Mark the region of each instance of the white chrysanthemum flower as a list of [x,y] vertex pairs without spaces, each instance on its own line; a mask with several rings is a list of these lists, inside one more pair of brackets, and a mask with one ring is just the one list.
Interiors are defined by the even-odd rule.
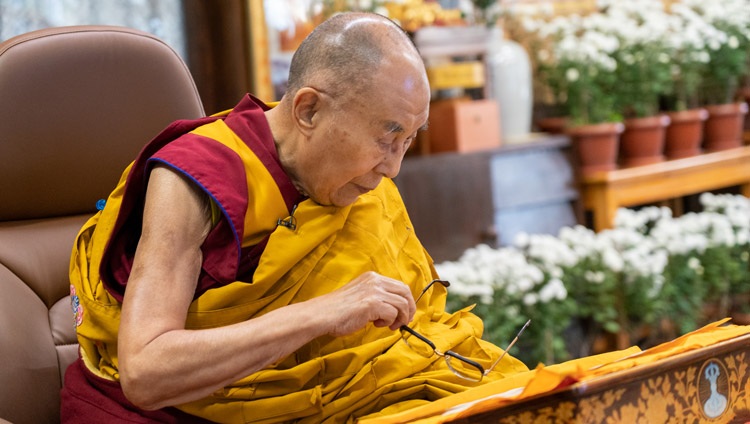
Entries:
[[733,49],[737,49],[739,46],[739,39],[735,36],[730,36],[727,41],[728,48],[729,47]]
[[564,270],[560,267],[553,267],[552,269],[548,270],[549,275],[553,278],[560,279],[562,279],[564,275]]
[[604,281],[605,277],[605,274],[601,271],[593,271],[587,270],[584,274],[584,278],[588,281],[592,283],[600,284]]
[[689,269],[695,270],[699,269],[702,265],[700,259],[696,257],[690,257],[687,262],[687,265]]
[[602,261],[606,267],[614,272],[621,272],[624,266],[624,262],[621,255],[613,248],[609,247],[604,249],[602,253]]
[[529,238],[530,240],[529,234],[523,231],[520,231],[515,235],[513,245],[521,249],[523,249],[527,247],[529,243]]
[[564,300],[567,296],[567,291],[563,283],[558,279],[552,279],[540,290],[539,295],[539,300],[543,303],[548,303],[554,300]]
[[664,284],[665,279],[663,275],[657,275],[652,279],[653,285],[649,289],[647,295],[650,299],[654,299],[658,297]]
[[574,82],[578,80],[580,76],[580,74],[578,70],[574,68],[569,68],[566,72],[566,79],[571,82]]

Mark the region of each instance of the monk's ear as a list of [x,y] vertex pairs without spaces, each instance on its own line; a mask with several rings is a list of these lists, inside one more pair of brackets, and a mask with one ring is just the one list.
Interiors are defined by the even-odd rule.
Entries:
[[296,125],[301,133],[308,135],[314,129],[318,122],[323,99],[320,93],[316,90],[310,87],[303,87],[296,92],[293,102],[293,114]]

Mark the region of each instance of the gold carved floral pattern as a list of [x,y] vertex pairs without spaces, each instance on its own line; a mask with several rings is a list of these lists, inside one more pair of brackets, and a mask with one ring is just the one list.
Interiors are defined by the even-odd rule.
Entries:
[[498,423],[513,424],[559,423],[675,423],[698,423],[725,424],[750,421],[750,383],[748,350],[726,355],[720,358],[712,358],[655,376],[626,383],[619,387],[585,395],[577,401],[561,400],[556,403],[516,413],[499,419]]

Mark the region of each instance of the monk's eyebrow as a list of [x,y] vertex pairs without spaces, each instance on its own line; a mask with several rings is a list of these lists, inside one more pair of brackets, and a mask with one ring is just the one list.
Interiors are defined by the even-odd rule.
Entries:
[[[405,131],[401,124],[397,122],[393,121],[383,121],[383,127],[387,133],[402,133]],[[420,127],[418,131],[427,131],[429,124],[427,121],[423,126]]]
[[383,127],[389,134],[392,133],[403,133],[404,129],[400,123],[393,121],[384,121],[383,123]]

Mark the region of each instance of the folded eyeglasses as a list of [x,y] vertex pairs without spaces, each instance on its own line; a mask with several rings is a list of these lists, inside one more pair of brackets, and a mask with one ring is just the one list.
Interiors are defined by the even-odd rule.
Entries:
[[[494,361],[490,367],[486,369],[479,363],[450,350],[443,352],[438,349],[433,342],[406,325],[399,327],[403,333],[403,339],[414,351],[425,357],[429,357],[434,354],[444,358],[449,369],[457,376],[463,379],[475,382],[480,382],[484,376],[488,375],[504,357],[517,341],[522,333],[530,325],[530,318],[523,326],[508,346],[503,352],[498,359]],[[439,284],[447,288],[451,285],[445,280],[435,279],[426,286],[415,301],[416,304],[422,297],[434,284]]]

